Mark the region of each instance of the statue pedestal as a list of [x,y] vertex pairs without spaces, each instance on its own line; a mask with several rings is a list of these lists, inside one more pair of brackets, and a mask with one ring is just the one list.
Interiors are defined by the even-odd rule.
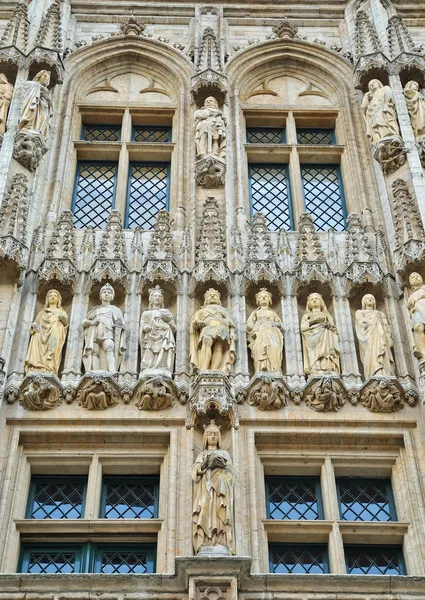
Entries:
[[48,150],[44,136],[39,131],[27,130],[20,130],[15,136],[13,150],[13,158],[30,171],[35,171],[39,165],[44,155]]
[[196,556],[219,557],[227,556],[231,556],[231,553],[228,548],[222,545],[218,545],[214,546],[201,546],[200,550]]
[[42,411],[53,409],[61,403],[62,399],[62,387],[60,381],[54,373],[48,372],[30,371],[25,377],[22,383],[19,393],[19,402],[23,408],[27,410]]
[[339,376],[334,373],[329,373],[324,372],[323,375],[312,375],[308,382],[304,391],[304,399],[307,406],[318,412],[335,412],[341,409],[346,402],[347,396],[347,392]]
[[373,158],[380,163],[384,175],[390,175],[403,165],[406,161],[406,156],[407,150],[403,141],[399,136],[391,136],[393,137],[383,138],[377,143],[373,149]]
[[109,373],[101,371],[92,371],[84,374],[80,381],[76,391],[77,404],[89,410],[104,410],[118,404],[121,390],[115,378]]
[[189,428],[194,426],[199,417],[212,417],[215,415],[223,416],[229,419],[232,426],[237,428],[239,424],[233,388],[229,381],[228,377],[221,371],[200,371],[191,387],[188,405],[187,427]]
[[403,408],[404,391],[398,379],[394,376],[372,376],[365,382],[360,391],[360,401],[363,406],[372,412],[381,413],[388,413],[395,412]]
[[277,372],[264,372],[257,372],[252,379],[247,390],[248,405],[254,406],[263,411],[277,410],[288,405],[290,393],[287,385],[283,378],[282,374]]
[[207,188],[218,188],[224,186],[226,171],[226,161],[223,159],[211,154],[209,154],[196,161],[195,166],[196,181],[199,186]]

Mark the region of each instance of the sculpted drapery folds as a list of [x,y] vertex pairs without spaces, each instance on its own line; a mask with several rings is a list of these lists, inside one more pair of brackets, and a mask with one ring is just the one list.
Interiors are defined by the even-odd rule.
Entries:
[[35,320],[31,326],[31,336],[25,364],[25,371],[46,371],[58,374],[69,321],[67,313],[62,309],[62,298],[60,293],[53,289],[47,292],[44,308],[37,315]]
[[170,311],[164,307],[164,297],[161,287],[157,286],[149,290],[149,309],[143,312],[140,325],[140,344],[142,352],[141,366],[141,370],[150,369],[165,369],[171,376],[173,369],[175,350],[175,343],[174,334],[176,327],[173,317]]
[[340,374],[340,355],[337,329],[321,295],[317,293],[313,293],[308,296],[307,302],[306,311],[301,320],[301,329],[303,344],[303,356],[305,373],[310,376],[316,374],[331,373]]
[[425,136],[425,96],[419,91],[419,84],[415,81],[409,81],[404,88],[404,93],[414,135],[416,139],[422,136]]
[[24,92],[18,129],[22,130],[40,132],[44,137],[48,137],[50,130],[50,121],[52,114],[52,97],[48,87],[50,80],[50,72],[43,70],[36,74],[32,81],[27,82]]
[[372,294],[366,294],[362,300],[362,310],[356,311],[355,320],[357,337],[359,341],[360,357],[363,364],[366,379],[374,375],[381,376],[394,376],[394,362],[391,349],[393,344],[390,328],[386,317],[383,312],[376,310],[376,300]]
[[375,79],[370,81],[368,86],[369,90],[363,98],[362,107],[366,124],[367,134],[370,140],[371,144],[376,145],[381,139],[400,135],[392,89],[388,86],[384,86],[379,80]]
[[197,160],[207,155],[213,155],[221,158],[225,158],[226,150],[226,123],[222,112],[219,108],[217,100],[211,96],[206,98],[203,108],[196,110],[194,114],[195,122],[195,134],[196,154]]
[[7,77],[2,72],[0,75],[0,135],[4,135],[6,127],[8,112],[10,104],[13,94],[13,86],[8,81]]
[[263,288],[256,295],[256,300],[258,307],[248,318],[247,325],[248,342],[250,347],[254,363],[254,368],[256,373],[260,371],[281,372],[282,363],[283,345],[284,341],[283,336],[281,319],[270,307],[272,300],[271,294],[267,289]]
[[409,278],[409,282],[412,290],[408,300],[408,307],[410,314],[411,324],[414,340],[414,356],[421,362],[425,361],[425,286],[422,278],[420,274],[414,271]]
[[191,342],[191,348],[190,352],[191,362],[195,367],[201,370],[217,370],[229,374],[235,359],[235,342],[236,336],[234,323],[230,313],[227,309],[221,306],[220,293],[214,289],[208,289],[204,296],[204,306],[196,312],[192,319],[190,332]]
[[100,293],[101,305],[93,308],[88,312],[87,317],[82,324],[85,331],[85,345],[83,355],[83,362],[86,372],[93,371],[102,371],[112,373],[116,373],[119,368],[122,356],[126,348],[125,335],[125,324],[121,310],[117,307],[111,304],[115,294],[114,290],[110,284],[106,284],[101,288]]
[[193,522],[193,544],[195,553],[199,552],[202,546],[222,546],[228,552],[235,554],[233,526],[233,466],[231,458],[227,451],[221,449],[221,436],[219,427],[211,420],[210,424],[205,428],[203,440],[203,450],[197,457],[191,472],[192,479],[194,483]]

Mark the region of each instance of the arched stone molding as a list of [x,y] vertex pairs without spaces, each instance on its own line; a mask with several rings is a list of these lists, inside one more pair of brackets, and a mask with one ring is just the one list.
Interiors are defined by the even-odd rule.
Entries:
[[[56,181],[52,195],[47,201],[46,209],[49,213],[50,220],[54,220],[60,209],[69,208],[73,186],[74,168],[69,163],[69,157],[75,155],[73,144],[73,140],[78,139],[81,123],[78,105],[93,87],[105,87],[105,83],[122,73],[129,72],[148,75],[160,84],[160,88],[171,96],[171,101],[165,106],[175,110],[173,136],[176,142],[174,153],[175,158],[172,175],[176,183],[172,200],[172,209],[184,203],[184,199],[187,195],[185,187],[184,168],[186,160],[183,149],[189,146],[190,131],[185,128],[185,121],[188,117],[190,92],[190,80],[194,71],[193,65],[187,57],[170,46],[149,38],[143,38],[116,36],[77,50],[67,57],[65,61],[66,74],[61,95],[61,112],[59,116],[58,129],[51,155],[50,167],[52,179]],[[109,108],[119,107],[124,111],[128,104],[124,101],[112,103]],[[63,173],[65,163],[68,176],[64,177],[57,175]],[[151,109],[156,105],[150,103]]]
[[[341,162],[348,213],[352,211],[361,212],[365,206],[365,199],[376,197],[377,191],[375,184],[365,178],[364,174],[370,172],[372,165],[365,133],[354,125],[363,119],[358,101],[352,89],[353,81],[353,67],[349,61],[327,48],[296,39],[277,39],[258,44],[239,53],[230,60],[225,71],[230,83],[229,98],[235,121],[234,140],[229,140],[229,146],[235,145],[236,172],[240,173],[244,171],[246,163],[243,146],[243,125],[241,108],[248,105],[243,103],[247,92],[265,95],[270,94],[271,104],[260,103],[266,112],[269,105],[271,110],[277,110],[276,94],[270,87],[270,81],[276,76],[288,76],[306,81],[310,86],[306,85],[305,92],[327,97],[329,102],[324,107],[337,114],[336,128],[339,143],[345,146]],[[236,195],[235,208],[247,210],[246,201],[248,194],[244,187],[244,178],[239,177],[236,184],[237,188],[232,192]],[[277,107],[282,111],[300,108],[283,101]]]

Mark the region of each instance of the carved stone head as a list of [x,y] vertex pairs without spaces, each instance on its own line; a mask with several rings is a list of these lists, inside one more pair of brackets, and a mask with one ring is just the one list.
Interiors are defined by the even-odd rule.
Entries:
[[412,288],[412,289],[416,289],[422,286],[423,284],[423,280],[422,276],[418,273],[417,272],[413,272],[409,277],[409,282]]
[[163,309],[164,305],[164,297],[162,289],[158,285],[153,288],[149,289],[149,308],[153,308],[157,306],[158,306]]
[[373,79],[369,82],[368,87],[369,91],[373,94],[374,92],[383,87],[383,84],[377,79]]
[[362,309],[365,310],[375,310],[376,308],[376,301],[375,297],[371,294],[367,294],[363,296],[362,301]]
[[204,297],[204,305],[213,304],[220,304],[221,306],[221,300],[220,293],[219,291],[214,289],[215,288],[210,288],[205,292]]
[[317,309],[324,312],[326,311],[326,306],[324,301],[322,297],[319,293],[314,292],[309,295],[307,299],[307,303],[306,310],[312,312],[315,308],[317,311]]
[[46,87],[49,85],[50,81],[51,73],[45,70],[42,70],[37,73],[33,79],[33,81],[37,82]]
[[261,288],[259,292],[256,295],[256,300],[257,306],[271,306],[272,302],[272,296],[270,292],[265,288]]
[[113,300],[115,296],[115,292],[112,286],[108,283],[101,288],[99,296],[101,300],[108,304],[110,304]]
[[47,292],[45,300],[45,306],[43,307],[48,308],[50,304],[55,303],[58,308],[62,308],[62,299],[61,295],[59,291],[55,289],[52,289]]
[[210,96],[206,98],[204,102],[204,107],[207,108],[211,108],[217,110],[219,109],[219,106],[217,100],[212,96]]
[[221,448],[221,436],[220,427],[216,425],[214,420],[212,419],[208,425],[204,426],[203,445],[203,450],[208,450],[208,448],[210,443],[216,444],[216,448]]

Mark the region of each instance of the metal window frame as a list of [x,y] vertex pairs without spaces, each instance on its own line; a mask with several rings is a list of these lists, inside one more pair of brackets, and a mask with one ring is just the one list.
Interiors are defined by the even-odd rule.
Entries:
[[[353,544],[344,545],[344,558],[346,567],[346,571],[347,575],[351,575],[348,569],[347,550],[352,550],[358,552],[363,551],[367,554],[368,551],[379,552],[383,552],[389,550],[396,551],[397,554],[400,572],[399,576],[406,576],[407,574],[406,564],[404,558],[403,549],[401,545],[373,545]],[[387,575],[380,575],[374,574],[374,576],[389,576]]]
[[[133,125],[132,128],[131,141],[138,143],[159,143],[157,144],[166,143],[170,143],[172,140],[172,126],[150,125]],[[166,142],[140,142],[136,140],[135,141],[136,131],[139,128],[145,128],[154,131],[163,130],[168,132],[168,138]]]
[[[271,131],[280,131],[281,133],[281,140],[280,144],[286,144],[286,127],[260,127],[257,126],[253,127],[246,127],[246,143],[250,144],[253,143],[262,143],[260,142],[250,142],[249,139],[249,131],[257,132],[266,130]],[[273,144],[275,143],[273,142],[268,142]],[[275,145],[279,145],[277,142]]]
[[[103,141],[107,142],[112,141],[121,142],[122,129],[122,125],[112,124],[107,124],[101,123],[103,124],[91,123],[83,123],[81,129],[81,138],[80,136],[81,141]],[[118,140],[85,140],[85,137],[88,127],[105,128],[116,128],[118,131]]]
[[[344,231],[346,231],[347,225],[347,218],[348,216],[346,202],[344,188],[340,164],[307,163],[300,163],[300,169],[302,192],[303,193],[304,209],[307,212],[305,193],[304,186],[303,169],[304,167],[322,169],[326,168],[327,169],[334,168],[336,171],[338,180],[338,184],[340,192],[341,205],[344,222]],[[325,231],[336,231],[331,228]],[[312,217],[314,222],[314,214],[310,213]],[[322,229],[317,231],[323,231]]]
[[105,551],[115,552],[130,552],[139,551],[146,552],[147,556],[147,570],[146,574],[150,574],[156,572],[156,545],[152,543],[146,543],[140,544],[136,543],[114,544],[97,543],[92,545],[90,559],[88,565],[90,573],[101,573],[101,553]]
[[86,572],[86,559],[84,545],[80,544],[65,543],[47,543],[45,544],[22,544],[21,547],[17,572],[22,573],[28,573],[29,559],[30,554],[34,552],[46,553],[51,552],[76,552],[75,569],[74,573],[82,573]]
[[[128,229],[129,216],[130,206],[130,195],[131,187],[132,171],[134,166],[152,166],[167,165],[167,174],[166,203],[165,210],[169,211],[170,207],[170,198],[171,176],[171,162],[161,161],[134,161],[129,163],[127,188],[126,199],[125,213],[124,220],[124,228]],[[150,231],[152,230],[147,230],[143,229],[143,231]]]
[[[324,571],[323,575],[330,574],[329,559],[328,548],[327,544],[305,544],[293,543],[289,544],[279,543],[269,543],[269,569],[270,573],[274,574],[273,568],[272,555],[271,549],[272,551],[274,549],[283,551],[300,550],[318,549],[322,549],[323,553],[323,567]],[[311,575],[308,573],[303,573],[306,575]],[[312,575],[318,575],[320,574],[310,574]],[[287,575],[285,574],[277,574],[280,575]],[[292,573],[286,573],[290,575]]]
[[116,195],[117,184],[118,174],[118,161],[101,161],[95,160],[91,161],[83,160],[77,162],[75,178],[74,179],[74,187],[72,199],[71,210],[74,218],[75,210],[75,205],[77,193],[80,170],[82,166],[93,165],[115,165],[116,169],[115,168],[114,180],[113,193],[111,207],[111,211],[115,209]]
[[154,514],[153,518],[158,518],[159,502],[159,487],[160,481],[159,476],[151,476],[153,475],[145,476],[131,476],[109,475],[102,478],[102,485],[100,505],[100,510],[99,512],[100,518],[107,519],[105,515],[106,511],[106,506],[107,488],[109,483],[139,483],[142,481],[151,484],[155,484],[155,491]]
[[[320,127],[316,128],[304,127],[296,127],[297,137],[297,145],[304,145],[319,146],[336,145],[336,139],[335,128],[330,128]],[[318,133],[322,132],[331,133],[331,140],[332,140],[331,144],[304,144],[299,142],[298,137],[298,131],[303,132],[307,132]]]
[[269,482],[273,480],[278,481],[285,481],[294,483],[303,482],[314,482],[315,486],[317,503],[318,520],[324,520],[324,515],[323,506],[320,477],[310,476],[276,476],[266,476],[265,479],[266,507],[266,511],[267,519],[271,519],[277,521],[281,520],[296,521],[306,521],[306,519],[276,519],[271,516],[269,496],[270,498],[270,493]]
[[[380,522],[382,523],[389,522],[389,523],[398,521],[395,503],[392,488],[391,479],[382,477],[383,478],[374,477],[376,478],[366,477],[336,477],[336,483],[338,502],[340,520],[346,522]],[[343,481],[348,481],[352,483],[359,482],[376,483],[385,481],[391,519],[390,521],[366,521],[360,520],[352,521],[347,519],[343,519],[342,512],[340,482]]]
[[61,476],[47,476],[33,475],[31,479],[25,515],[25,519],[40,520],[46,520],[44,519],[36,519],[31,516],[33,511],[33,505],[36,493],[36,487],[37,483],[43,483],[68,482],[71,480],[76,483],[83,483],[83,495],[81,507],[81,516],[77,518],[84,518],[85,506],[86,500],[87,484],[88,478],[83,476],[75,476],[71,475]]
[[[288,202],[288,207],[290,223],[291,228],[287,231],[295,231],[294,219],[292,203],[291,190],[291,186],[289,172],[289,165],[281,163],[249,163],[248,166],[249,199],[250,207],[249,205],[250,219],[252,219],[254,212],[253,212],[252,189],[252,175],[251,177],[252,168],[268,167],[271,168],[279,168],[284,170],[287,184]],[[266,214],[266,218],[268,218]]]

